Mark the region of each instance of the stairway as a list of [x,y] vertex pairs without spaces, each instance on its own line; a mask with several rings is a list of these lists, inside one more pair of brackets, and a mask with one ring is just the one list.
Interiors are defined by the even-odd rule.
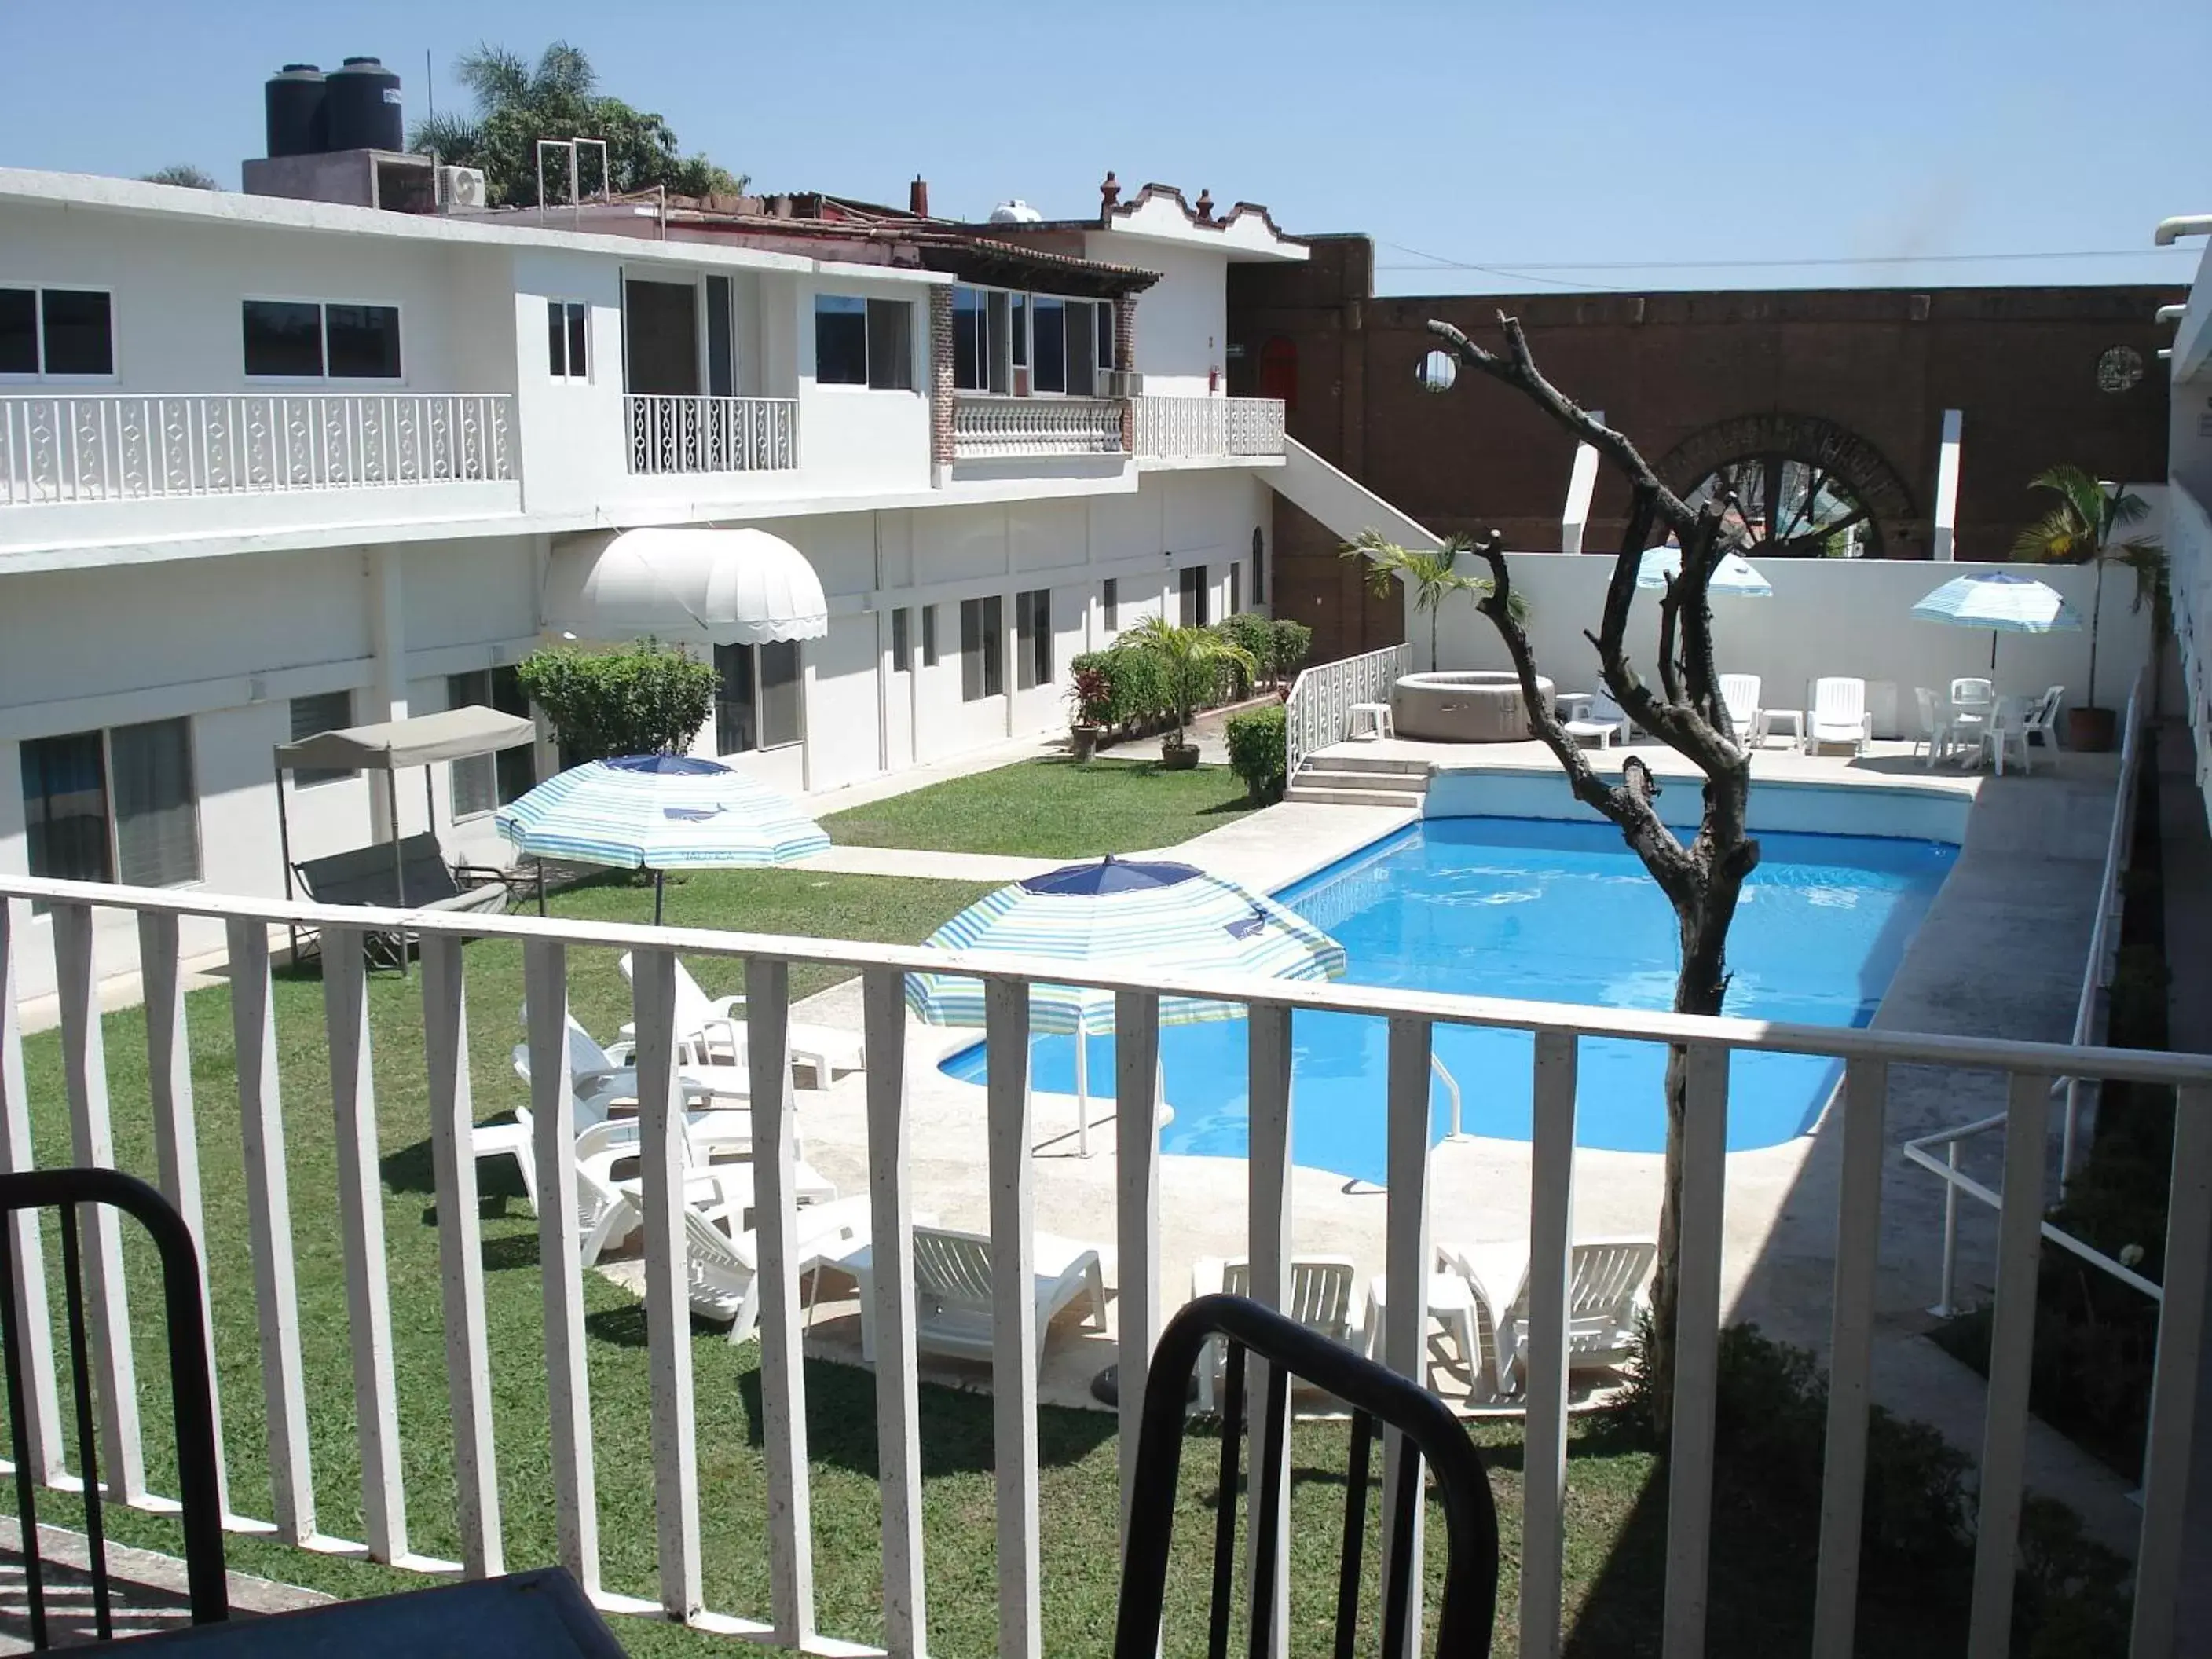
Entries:
[[1309,759],[1290,781],[1285,798],[1289,800],[1404,808],[1419,811],[1425,797],[1432,769],[1429,762],[1389,757],[1340,754]]

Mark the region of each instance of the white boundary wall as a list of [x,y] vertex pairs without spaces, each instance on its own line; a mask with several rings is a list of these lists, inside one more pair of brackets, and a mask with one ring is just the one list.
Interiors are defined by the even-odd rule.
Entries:
[[[2060,590],[2087,621],[2096,574],[2089,567],[1773,559],[1758,564],[1775,591],[1770,599],[1715,598],[1716,639],[1723,672],[1760,675],[1763,702],[1769,708],[1802,708],[1810,680],[1827,675],[1866,678],[1877,736],[1917,732],[1914,687],[1945,688],[1954,677],[1988,673],[1990,635],[1914,619],[1910,607],[1942,582],[1983,569],[2016,568]],[[1595,685],[1595,651],[1583,634],[1598,629],[1613,560],[1595,555],[1509,554],[1513,584],[1530,605],[1529,632],[1540,667],[1564,691]],[[2039,636],[2004,635],[1999,642],[1996,678],[2002,693],[2028,695],[2063,684],[2068,707],[2087,701],[2089,632]],[[2122,568],[2106,571],[2097,672],[2098,702],[2118,708],[2150,653],[2150,611],[2130,611],[2134,579]],[[1449,600],[1440,618],[1438,654],[1446,668],[1504,669],[1510,666],[1494,629],[1468,598]],[[1656,680],[1657,593],[1642,590],[1630,626],[1630,659],[1641,674]],[[1418,661],[1426,663],[1430,618],[1414,614],[1408,602],[1406,629]]]

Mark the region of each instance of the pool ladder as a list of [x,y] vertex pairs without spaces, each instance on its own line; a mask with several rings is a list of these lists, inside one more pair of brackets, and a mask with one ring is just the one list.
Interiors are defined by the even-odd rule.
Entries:
[[1473,1139],[1464,1132],[1462,1126],[1462,1097],[1460,1087],[1451,1073],[1432,1050],[1430,1056],[1431,1070],[1444,1086],[1449,1103],[1449,1127],[1444,1139],[1449,1142]]

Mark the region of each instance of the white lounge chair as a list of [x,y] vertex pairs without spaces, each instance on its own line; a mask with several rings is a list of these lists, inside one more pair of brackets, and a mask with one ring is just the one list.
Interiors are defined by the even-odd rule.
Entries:
[[1739,743],[1753,746],[1763,743],[1765,736],[1764,713],[1760,701],[1762,684],[1760,676],[1744,674],[1723,674],[1719,678],[1722,697]]
[[1863,679],[1838,677],[1820,678],[1814,682],[1804,742],[1809,752],[1826,744],[1848,744],[1857,754],[1872,738],[1872,717],[1866,708],[1866,684]]
[[[1656,1243],[1649,1238],[1618,1237],[1578,1241],[1571,1247],[1567,1317],[1570,1371],[1615,1367],[1629,1358],[1638,1334],[1638,1320],[1656,1259]],[[1517,1389],[1527,1338],[1528,1248],[1524,1241],[1504,1245],[1437,1245],[1437,1267],[1463,1277],[1493,1311],[1498,1350],[1498,1373],[1505,1388]],[[1510,1299],[1500,1304],[1495,1287],[1514,1284]]]
[[1626,742],[1632,731],[1632,721],[1607,690],[1601,687],[1591,694],[1589,703],[1583,714],[1564,723],[1564,730],[1576,740],[1594,739],[1601,750],[1615,740]]
[[[913,1230],[917,1349],[970,1358],[990,1358],[993,1350],[993,1260],[988,1235],[943,1229],[916,1221]],[[1056,1315],[1080,1297],[1088,1299],[1086,1323],[1093,1329],[1105,1329],[1105,1295],[1100,1253],[1095,1247],[1039,1231],[1031,1239],[1036,1353],[1042,1361],[1050,1324]],[[871,1248],[865,1243],[842,1257],[823,1261],[853,1274],[857,1282],[862,1320],[862,1358],[872,1362],[875,1341]]]
[[[1291,1287],[1285,1314],[1304,1328],[1357,1350],[1362,1347],[1360,1331],[1353,1318],[1353,1297],[1358,1270],[1351,1259],[1334,1256],[1295,1257],[1291,1265]],[[1249,1296],[1250,1277],[1248,1258],[1202,1258],[1193,1264],[1192,1297],[1215,1293]],[[1198,1369],[1199,1405],[1202,1411],[1213,1411],[1225,1356],[1218,1342],[1209,1345],[1209,1352]]]
[[[691,1311],[714,1322],[729,1322],[729,1341],[741,1343],[755,1333],[758,1319],[759,1276],[757,1234],[750,1231],[726,1231],[700,1210],[686,1209],[686,1280]],[[858,1198],[832,1203],[800,1206],[797,1212],[797,1258],[793,1269],[803,1284],[819,1267],[866,1237],[870,1224],[869,1200]]]
[[[626,1040],[607,1048],[600,1045],[571,1017],[568,1023],[568,1058],[580,1126],[605,1117],[612,1103],[635,1100],[638,1084],[633,1045]],[[750,1070],[746,1066],[701,1063],[678,1055],[678,1087],[691,1109],[703,1107],[714,1100],[745,1100],[750,1097]],[[527,1043],[516,1045],[512,1054],[517,1074],[527,1083],[530,1074]]]
[[2049,753],[2055,753],[2058,745],[2057,723],[2064,693],[2063,686],[2051,686],[2028,712],[2019,727],[2021,762],[2024,769],[2032,770],[2031,752],[2033,747],[2041,746]]
[[[687,1061],[743,1068],[749,1053],[743,995],[709,999],[679,958],[675,964],[676,1023],[679,1044]],[[860,1036],[836,1028],[793,1020],[787,1026],[787,1048],[793,1064],[807,1066],[816,1087],[826,1087],[836,1073],[864,1069],[865,1050]],[[618,967],[627,982],[633,978],[633,959],[627,951],[618,958]],[[635,1038],[634,1023],[620,1028],[624,1038]]]

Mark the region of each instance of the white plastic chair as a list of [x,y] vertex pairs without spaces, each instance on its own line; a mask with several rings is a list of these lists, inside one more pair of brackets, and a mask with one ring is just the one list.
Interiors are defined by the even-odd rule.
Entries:
[[[686,1288],[691,1311],[714,1322],[729,1322],[729,1341],[740,1344],[754,1334],[758,1318],[759,1276],[757,1236],[750,1231],[726,1232],[701,1210],[686,1208]],[[866,1235],[871,1222],[869,1200],[858,1198],[798,1209],[796,1277],[804,1282],[817,1268]]]
[[[1567,1316],[1570,1371],[1615,1367],[1629,1358],[1637,1339],[1638,1321],[1656,1259],[1657,1246],[1650,1238],[1617,1237],[1578,1241],[1571,1247]],[[1437,1245],[1437,1267],[1462,1275],[1495,1310],[1499,1376],[1505,1387],[1517,1389],[1528,1334],[1528,1247],[1525,1241],[1503,1245]],[[1500,1306],[1489,1287],[1507,1283],[1516,1285],[1510,1300]]]
[[[1427,1316],[1458,1346],[1460,1364],[1469,1374],[1469,1399],[1486,1403],[1502,1399],[1506,1392],[1506,1374],[1502,1369],[1496,1315],[1485,1294],[1472,1279],[1455,1272],[1431,1275],[1426,1293]],[[1370,1358],[1382,1363],[1389,1298],[1388,1279],[1378,1273],[1369,1282],[1364,1317],[1365,1351]],[[1419,1379],[1426,1387],[1428,1379],[1425,1374]]]
[[[912,1229],[917,1349],[972,1358],[990,1358],[993,1350],[993,1286],[995,1273],[988,1235],[942,1229],[917,1222]],[[1087,1325],[1100,1331],[1105,1329],[1105,1294],[1100,1252],[1091,1245],[1038,1231],[1031,1238],[1036,1355],[1042,1362],[1052,1319],[1080,1297],[1088,1299]],[[861,1311],[863,1360],[873,1361],[875,1339],[871,1247],[864,1243],[842,1257],[825,1258],[822,1265],[837,1267],[855,1277]]]
[[2054,753],[2058,746],[2057,723],[2064,693],[2064,687],[2055,685],[2047,689],[2021,724],[2024,767],[2029,766],[2026,750],[2040,738],[2040,746]]
[[[680,1048],[688,1062],[744,1069],[749,1054],[744,995],[710,999],[679,958],[675,964],[675,1020]],[[866,1054],[860,1036],[831,1027],[793,1020],[787,1024],[787,1048],[793,1064],[808,1066],[816,1087],[826,1087],[836,1072],[862,1070]],[[623,952],[617,963],[626,982],[631,982],[634,970],[631,953]],[[621,1027],[623,1036],[634,1039],[634,1024]]]
[[[1291,1265],[1290,1297],[1284,1313],[1305,1328],[1355,1349],[1362,1349],[1361,1329],[1353,1321],[1352,1301],[1358,1271],[1352,1259],[1334,1256],[1295,1257]],[[1250,1279],[1248,1258],[1202,1258],[1193,1264],[1192,1297],[1215,1293],[1249,1296]],[[1198,1370],[1199,1404],[1202,1410],[1213,1411],[1225,1356],[1217,1342]]]
[[1739,742],[1756,745],[1762,743],[1765,738],[1764,713],[1760,702],[1762,683],[1760,676],[1744,674],[1724,674],[1720,677],[1720,691]]
[[[568,1058],[580,1128],[585,1122],[606,1117],[611,1103],[635,1100],[638,1083],[633,1044],[626,1041],[603,1048],[571,1015],[568,1022]],[[718,1065],[696,1061],[679,1054],[678,1088],[691,1106],[703,1106],[714,1098],[744,1100],[750,1097],[750,1069],[744,1065]],[[512,1052],[516,1073],[526,1083],[530,1076],[527,1043],[517,1045]]]
[[1607,691],[1601,687],[1593,692],[1584,714],[1564,723],[1564,730],[1575,739],[1595,739],[1601,750],[1615,740],[1626,741],[1632,731],[1632,721]]
[[1953,679],[1949,687],[1949,700],[1954,708],[1962,710],[1987,711],[1994,708],[1996,696],[1992,681],[1983,677],[1963,677]]
[[1814,685],[1805,742],[1809,751],[1824,744],[1849,744],[1857,754],[1872,738],[1872,717],[1865,707],[1866,683],[1862,678],[1838,677],[1816,679]]
[[1921,732],[1913,743],[1916,750],[1924,746],[1926,750],[1925,767],[1931,769],[1938,760],[1948,755],[1952,739],[1952,725],[1946,708],[1939,707],[1934,689],[1918,686],[1914,691]]

